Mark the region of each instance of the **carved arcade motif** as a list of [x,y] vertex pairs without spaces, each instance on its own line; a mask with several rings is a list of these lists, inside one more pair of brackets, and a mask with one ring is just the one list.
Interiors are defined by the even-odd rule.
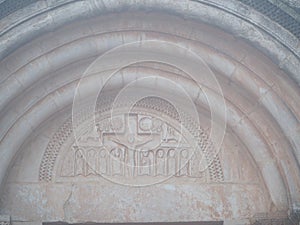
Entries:
[[[82,111],[75,115],[75,120],[68,118],[54,134],[47,146],[42,159],[39,172],[39,181],[50,182],[56,179],[63,180],[68,177],[91,177],[97,175],[132,177],[150,177],[167,176],[175,172],[175,177],[195,177],[204,182],[208,181],[219,182],[224,180],[221,163],[207,132],[201,128],[187,113],[181,113],[180,117],[174,107],[163,99],[152,97],[148,97],[136,103],[131,114],[125,115],[120,111],[118,115],[110,118],[108,114],[114,99],[109,97],[98,104],[96,116],[96,125],[92,122],[88,112],[96,109],[82,106]],[[80,140],[74,142],[74,128],[79,128],[80,134],[75,136]],[[88,130],[91,124],[93,131]],[[115,105],[116,109],[122,105]],[[119,162],[112,161],[112,159],[119,160]]]
[[94,138],[89,137],[89,132],[82,138],[79,146],[74,144],[71,150],[64,159],[61,174],[62,177],[73,177],[80,176],[84,177],[96,175],[133,177],[138,176],[163,176],[168,177],[172,176],[183,177],[199,177],[204,176],[203,172],[199,171],[201,160],[201,154],[189,144],[185,137],[175,128],[166,122],[153,116],[132,113],[128,115],[120,115],[115,117],[102,120],[97,125],[98,141],[93,143]]

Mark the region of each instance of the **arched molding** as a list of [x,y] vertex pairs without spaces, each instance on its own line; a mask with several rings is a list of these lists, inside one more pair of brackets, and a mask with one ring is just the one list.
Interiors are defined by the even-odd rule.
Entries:
[[[265,141],[266,140],[261,139],[260,134],[249,120],[244,118],[244,114],[239,110],[228,102],[227,103],[229,115],[228,120],[229,127],[233,127],[237,134],[250,151],[256,162],[258,167],[262,173],[272,199],[278,209],[283,210],[288,206],[287,199],[289,198],[287,192],[285,195],[285,185],[280,175],[278,168],[271,155],[270,150]],[[72,103],[74,90],[77,82],[74,82],[57,90],[45,98],[37,105],[31,108],[31,110],[15,123],[9,132],[10,139],[5,137],[2,147],[4,148],[11,145],[10,150],[11,155],[6,158],[3,157],[3,166],[9,166],[4,162],[9,162],[13,156],[12,150],[14,149],[15,153],[19,150],[22,144],[30,135],[30,130],[32,130],[39,125],[47,118],[57,111]],[[205,104],[205,100],[200,98],[196,100],[199,101]],[[17,142],[14,137],[18,132],[19,138]],[[23,129],[21,134],[19,129],[20,125]],[[45,110],[45,106],[48,106],[48,111]],[[191,83],[189,81],[189,88],[191,87]],[[40,116],[36,117],[38,111]],[[30,125],[27,121],[31,121]],[[273,185],[275,181],[276,185]],[[249,136],[252,137],[250,140]]]
[[[245,6],[239,3],[233,7],[234,0],[226,4],[219,0],[181,2],[177,4],[166,4],[167,1],[159,2],[154,1],[140,2],[130,9],[134,11],[153,10],[160,11],[155,13],[136,12],[134,20],[145,15],[145,20],[152,21],[153,25],[148,27],[142,23],[132,21],[125,29],[113,17],[115,12],[122,11],[132,1],[113,1],[105,5],[97,1],[88,0],[84,2],[80,1],[41,2],[21,10],[26,14],[15,13],[2,20],[4,29],[0,41],[2,61],[0,67],[4,68],[0,92],[1,120],[0,137],[0,182],[4,183],[7,172],[15,157],[21,150],[22,145],[32,132],[51,116],[72,104],[74,93],[78,80],[88,64],[98,55],[125,42],[134,41],[144,35],[146,39],[158,39],[181,44],[200,53],[205,62],[212,68],[222,85],[228,109],[228,125],[245,145],[255,160],[271,198],[278,210],[300,208],[299,183],[300,142],[299,137],[300,104],[299,93],[299,40],[278,25],[254,11],[246,11]],[[163,77],[171,76],[187,89],[198,107],[209,111],[207,104],[192,81],[181,71],[160,65],[155,71]],[[159,17],[164,10],[168,13],[184,16],[186,21],[170,15],[163,16],[167,20],[159,27]],[[206,29],[207,34],[199,37],[200,32],[191,28],[197,28],[197,21],[209,23],[198,27]],[[155,70],[148,65],[137,66],[141,73],[150,74]],[[235,36],[229,35],[208,25],[215,25],[230,32]],[[179,31],[167,25],[173,22],[183,29]],[[95,23],[104,18],[112,18],[105,23],[99,25]],[[255,50],[253,46],[261,49],[269,58]],[[129,16],[120,12],[119,15],[129,20]],[[210,94],[215,94],[212,87],[207,87]],[[23,44],[31,38],[38,38],[27,44]],[[125,76],[138,76],[132,71]],[[112,15],[96,17],[104,12]],[[246,39],[252,46],[244,43],[240,38]],[[77,23],[80,18],[89,20]],[[159,15],[156,20],[153,15]],[[240,48],[240,53],[234,48]],[[280,67],[274,66],[274,61]],[[75,23],[62,27],[71,22]]]
[[[82,1],[74,1],[66,0],[62,2],[41,2],[29,7],[28,11],[23,7],[21,16],[17,13],[13,14],[3,20],[8,20],[5,24],[2,30],[3,41],[2,48],[3,57],[13,50],[10,46],[17,47],[44,32],[51,31],[74,20],[82,19],[109,12],[117,12],[122,8],[154,10],[164,11],[182,15],[187,18],[199,19],[202,21],[229,31],[238,36],[250,41],[273,59],[299,83],[299,77],[297,77],[297,61],[299,57],[299,40],[266,17],[254,11],[248,11],[244,5],[236,1],[225,3],[219,0],[205,2],[184,1],[179,4],[168,4],[168,1],[159,1],[135,2],[131,5],[131,1],[114,1],[105,4],[96,0]],[[269,41],[270,37],[274,41]],[[200,8],[198,4],[202,4]]]

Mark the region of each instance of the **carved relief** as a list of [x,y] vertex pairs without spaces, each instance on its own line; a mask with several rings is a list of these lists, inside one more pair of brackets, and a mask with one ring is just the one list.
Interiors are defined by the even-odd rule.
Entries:
[[[186,156],[182,157],[182,151],[185,155],[186,149],[176,149],[161,148],[138,152],[140,151],[132,151],[132,154],[128,154],[131,150],[124,148],[113,148],[110,150],[100,148],[96,146],[91,151],[92,145],[88,149],[84,146],[80,148],[74,147],[72,151],[73,154],[69,154],[64,160],[61,172],[61,177],[89,176],[98,175],[121,176],[133,177],[134,176],[175,176],[180,177],[184,176],[189,177],[201,177],[203,172],[198,170],[199,166],[194,163],[195,167],[191,168],[191,162],[195,158],[189,159]],[[91,152],[92,152],[93,157],[89,157]]]
[[202,177],[204,171],[200,171],[201,155],[198,149],[194,149],[179,132],[174,127],[158,118],[152,116],[133,113],[129,115],[120,115],[115,118],[110,118],[104,119],[97,124],[99,137],[98,140],[98,145],[90,146],[88,141],[89,132],[82,137],[82,146],[73,145],[72,153],[67,155],[64,160],[60,176],[66,177],[102,175],[111,176],[124,176],[128,177],[143,176],[163,176],[167,177],[171,176]]
[[184,149],[180,151],[179,160],[179,168],[181,168],[178,173],[179,176],[190,176],[191,174],[191,160],[187,160],[189,159],[189,154],[187,149]]
[[[54,139],[50,141],[42,161],[40,169],[40,180],[49,182],[52,178],[53,168],[55,165],[59,165],[59,171],[57,175],[61,177],[90,177],[102,175],[107,176],[138,177],[136,176],[149,177],[170,177],[168,176],[202,178],[207,175],[210,177],[204,180],[219,181],[223,181],[223,174],[219,159],[215,154],[212,143],[209,141],[208,136],[201,128],[196,126],[192,119],[183,114],[179,121],[177,111],[173,110],[171,105],[163,100],[153,97],[149,97],[136,104],[132,113],[126,115],[121,113],[111,118],[101,118],[102,112],[98,112],[100,116],[96,124],[96,132],[84,132],[80,139],[80,144],[75,142],[60,161],[58,164],[55,162],[60,150],[62,144],[67,140],[72,139],[72,124],[69,119],[58,131],[54,136]],[[155,115],[160,115],[164,114],[183,126],[192,139],[197,141],[197,147],[193,146],[182,131],[176,129],[179,125],[171,125],[168,120],[161,118]],[[88,120],[83,114],[78,117],[83,118],[79,124]],[[103,112],[107,111],[110,107],[99,107]],[[208,174],[204,171],[202,167],[207,167]]]

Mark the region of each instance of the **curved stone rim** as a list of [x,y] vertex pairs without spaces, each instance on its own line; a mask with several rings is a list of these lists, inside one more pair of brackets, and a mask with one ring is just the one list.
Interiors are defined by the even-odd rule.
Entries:
[[[240,2],[260,12],[265,15],[269,18],[273,18],[273,19],[287,30],[289,31],[298,38],[300,37],[299,29],[300,27],[299,20],[294,18],[289,14],[293,14],[292,13],[286,10],[282,10],[282,6],[274,4],[274,2],[269,0],[260,0],[260,2],[254,2],[246,0],[237,0]],[[13,13],[39,1],[40,0],[28,0],[24,1],[12,0],[1,0],[0,3],[0,7],[2,7],[2,10],[0,12],[0,20]],[[287,17],[295,20],[293,21],[282,23],[279,18],[277,19],[273,9],[271,14],[269,13],[270,11],[270,5],[272,9],[273,8],[277,8],[279,11],[281,17]],[[286,5],[284,6],[288,6],[291,8],[296,8],[296,9],[300,8],[300,4],[295,1],[285,0],[281,3]],[[296,22],[296,27],[292,27],[292,24]],[[269,12],[268,12],[262,9],[267,8]]]
[[[206,23],[210,24],[229,31],[235,35],[249,40],[253,45],[258,47],[277,63],[285,70],[300,84],[300,76],[297,74],[298,68],[295,57],[299,59],[300,55],[299,45],[299,39],[282,27],[265,16],[253,10],[248,10],[248,7],[238,1],[234,0],[223,1],[219,0],[212,0],[206,1],[202,0],[192,1],[185,1],[175,5],[169,4],[166,0],[159,2],[149,0],[146,4],[139,1],[132,5],[130,1],[123,1],[115,0],[107,4],[100,3],[96,0],[87,0],[83,2],[76,0],[63,0],[58,3],[50,1],[44,2],[39,2],[28,6],[2,19],[1,36],[0,40],[1,58],[4,57],[28,40],[33,38],[41,32],[51,31],[62,25],[77,19],[82,19],[109,12],[117,12],[123,9],[138,10],[143,10],[158,9],[158,10],[177,14],[187,18],[199,19]],[[269,37],[279,44],[273,47],[268,41]],[[242,25],[237,20],[247,22]],[[66,10],[70,12],[70,14],[62,12]],[[200,3],[204,7],[198,7]],[[208,14],[207,10],[211,11]],[[233,21],[231,17],[235,18]]]

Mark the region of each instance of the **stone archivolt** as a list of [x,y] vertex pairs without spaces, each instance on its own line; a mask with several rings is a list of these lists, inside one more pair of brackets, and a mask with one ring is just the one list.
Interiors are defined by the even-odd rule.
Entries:
[[[41,1],[4,18],[1,23],[2,30],[0,39],[1,53],[1,108],[0,177],[1,185],[6,186],[1,198],[1,213],[12,215],[13,223],[24,221],[56,220],[73,222],[94,220],[98,222],[127,221],[214,220],[250,218],[259,212],[274,212],[267,217],[275,220],[257,219],[259,224],[286,224],[287,220],[275,219],[275,214],[282,209],[285,219],[287,212],[296,212],[300,207],[299,163],[300,159],[299,118],[300,107],[299,100],[299,39],[278,24],[235,0],[221,1],[217,0],[203,1],[127,1],[120,0],[102,1],[95,0],[77,1],[62,0],[58,1]],[[145,39],[158,39],[182,44],[190,49],[197,49],[212,69],[217,72],[225,96],[229,114],[228,121],[229,133],[240,141],[238,146],[231,138],[228,149],[240,150],[241,154],[235,157],[236,150],[217,158],[205,131],[195,128],[187,116],[182,122],[187,131],[184,135],[184,148],[189,149],[189,135],[196,140],[208,167],[206,176],[209,181],[225,181],[231,173],[242,174],[229,185],[188,183],[187,189],[185,181],[193,179],[194,170],[191,169],[175,175],[176,183],[171,191],[168,184],[148,189],[142,194],[138,191],[113,185],[103,185],[99,189],[99,183],[85,181],[100,174],[93,174],[95,168],[110,177],[126,178],[130,175],[147,179],[167,175],[158,175],[156,164],[161,147],[165,156],[174,147],[161,133],[157,134],[166,146],[155,146],[126,158],[132,150],[132,146],[114,148],[110,132],[102,132],[101,127],[107,117],[100,117],[97,136],[90,136],[90,130],[82,129],[87,141],[79,144],[74,141],[72,118],[68,119],[59,127],[61,111],[71,104],[76,82],[87,60],[120,44]],[[156,110],[160,105],[149,105],[141,108],[130,116],[144,118],[142,129],[146,128],[150,118],[162,119]],[[116,166],[112,167],[112,158],[123,158],[144,170],[115,172]],[[148,199],[141,206],[123,203],[124,210],[111,210],[119,207],[119,200],[127,196],[135,200],[128,203],[140,202],[141,196]],[[33,131],[39,132],[49,127],[48,118],[55,117],[55,132],[48,130],[36,140]],[[101,144],[108,146],[108,157],[100,164]],[[173,128],[178,128],[171,120],[177,120],[176,116],[165,110],[170,119],[163,121]],[[175,154],[175,167],[180,166],[181,148]],[[77,125],[90,123],[83,112]],[[246,167],[246,159],[254,159],[254,167]],[[90,160],[93,152],[98,155],[95,165]],[[67,164],[66,159],[72,160],[69,169],[61,168]],[[82,167],[78,167],[81,156],[86,158]],[[120,145],[132,139],[123,136],[124,131]],[[166,173],[169,167],[164,164],[162,172]],[[139,164],[148,164],[154,166],[143,168]],[[234,171],[237,163],[243,169]],[[299,217],[295,217],[293,224],[299,223]],[[119,128],[118,123],[113,123],[112,128]],[[63,184],[55,181],[71,180]],[[154,110],[153,114],[144,114],[150,110]],[[257,185],[254,177],[262,181]],[[267,1],[259,1],[262,7]],[[195,180],[200,180],[201,176],[195,176]],[[99,112],[101,116],[108,109]],[[39,155],[43,162],[36,160]],[[73,188],[69,183],[76,183]],[[244,178],[252,177],[245,182]],[[173,204],[167,205],[170,200]]]

